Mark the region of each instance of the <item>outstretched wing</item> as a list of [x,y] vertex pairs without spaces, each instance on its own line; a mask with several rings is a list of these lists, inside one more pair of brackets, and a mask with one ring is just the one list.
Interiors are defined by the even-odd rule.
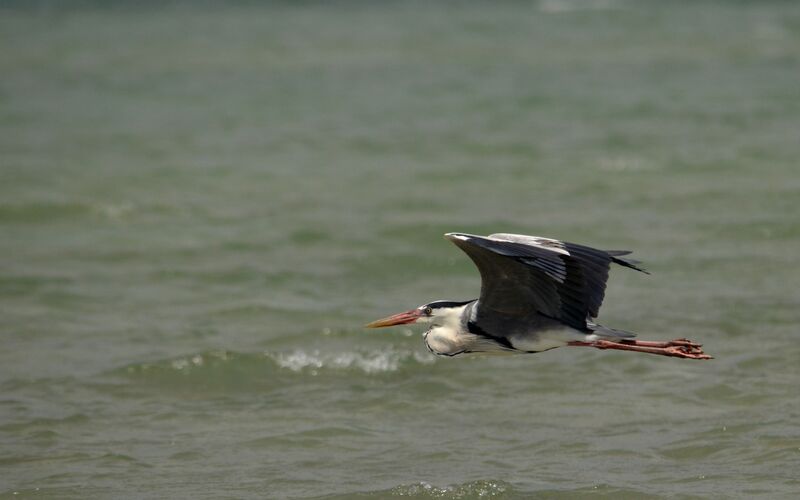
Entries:
[[539,237],[499,233],[485,237],[459,233],[449,233],[444,236],[461,248],[475,263],[481,275],[482,283],[479,308],[481,314],[493,313],[505,317],[528,316],[535,312],[560,321],[578,330],[587,330],[587,320],[597,317],[604,297],[609,268],[612,262],[644,272],[635,262],[621,257],[630,252],[618,251],[603,251],[580,245]]

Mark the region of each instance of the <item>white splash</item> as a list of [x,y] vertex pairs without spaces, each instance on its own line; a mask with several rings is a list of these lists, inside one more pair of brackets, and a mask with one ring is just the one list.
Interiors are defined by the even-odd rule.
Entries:
[[309,352],[300,350],[287,353],[264,353],[267,357],[273,360],[281,367],[297,372],[309,370],[312,375],[317,375],[321,369],[330,369],[337,370],[354,368],[369,374],[393,372],[398,370],[405,361],[410,360],[419,363],[428,364],[433,363],[435,358],[427,353],[393,351],[395,350],[362,352],[346,352],[332,353],[315,350]]
[[198,354],[191,357],[181,358],[176,359],[171,362],[171,366],[176,370],[181,371],[185,371],[193,367],[199,367],[203,365],[205,361],[202,355]]

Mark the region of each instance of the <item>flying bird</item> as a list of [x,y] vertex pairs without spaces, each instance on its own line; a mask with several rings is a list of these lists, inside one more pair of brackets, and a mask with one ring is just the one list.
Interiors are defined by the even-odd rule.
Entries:
[[536,353],[564,346],[577,346],[630,351],[693,359],[713,359],[703,352],[701,345],[682,338],[670,341],[638,341],[633,333],[603,326],[595,322],[604,297],[609,268],[612,263],[648,274],[636,261],[625,257],[632,252],[618,250],[604,251],[577,244],[541,237],[500,233],[486,237],[460,233],[448,233],[444,236],[466,253],[478,268],[482,282],[479,299],[465,301],[435,301],[370,323],[365,327],[374,328],[415,323],[425,323],[431,325],[423,335],[426,346],[433,354],[449,356],[471,353]]

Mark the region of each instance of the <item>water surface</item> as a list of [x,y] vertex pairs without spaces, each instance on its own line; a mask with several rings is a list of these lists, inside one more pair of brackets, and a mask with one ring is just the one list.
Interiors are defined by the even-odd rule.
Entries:
[[[206,4],[0,3],[0,448],[0,498],[656,498],[793,498],[800,489],[800,350],[798,336],[800,221],[800,6],[790,2],[662,2],[545,0],[496,4],[441,2]],[[480,280],[466,257],[440,236],[447,231],[527,233],[636,252],[653,276],[614,269],[600,321],[650,339],[688,337],[702,342],[715,361],[698,362],[569,348],[531,356],[436,359],[426,352],[417,329],[362,330],[365,322],[436,299],[475,298]]]

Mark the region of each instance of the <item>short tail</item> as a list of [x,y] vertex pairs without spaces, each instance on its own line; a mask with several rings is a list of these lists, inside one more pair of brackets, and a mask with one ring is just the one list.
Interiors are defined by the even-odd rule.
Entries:
[[602,337],[612,339],[630,339],[636,337],[636,334],[628,331],[615,329],[592,323],[587,323],[588,328],[595,334]]

